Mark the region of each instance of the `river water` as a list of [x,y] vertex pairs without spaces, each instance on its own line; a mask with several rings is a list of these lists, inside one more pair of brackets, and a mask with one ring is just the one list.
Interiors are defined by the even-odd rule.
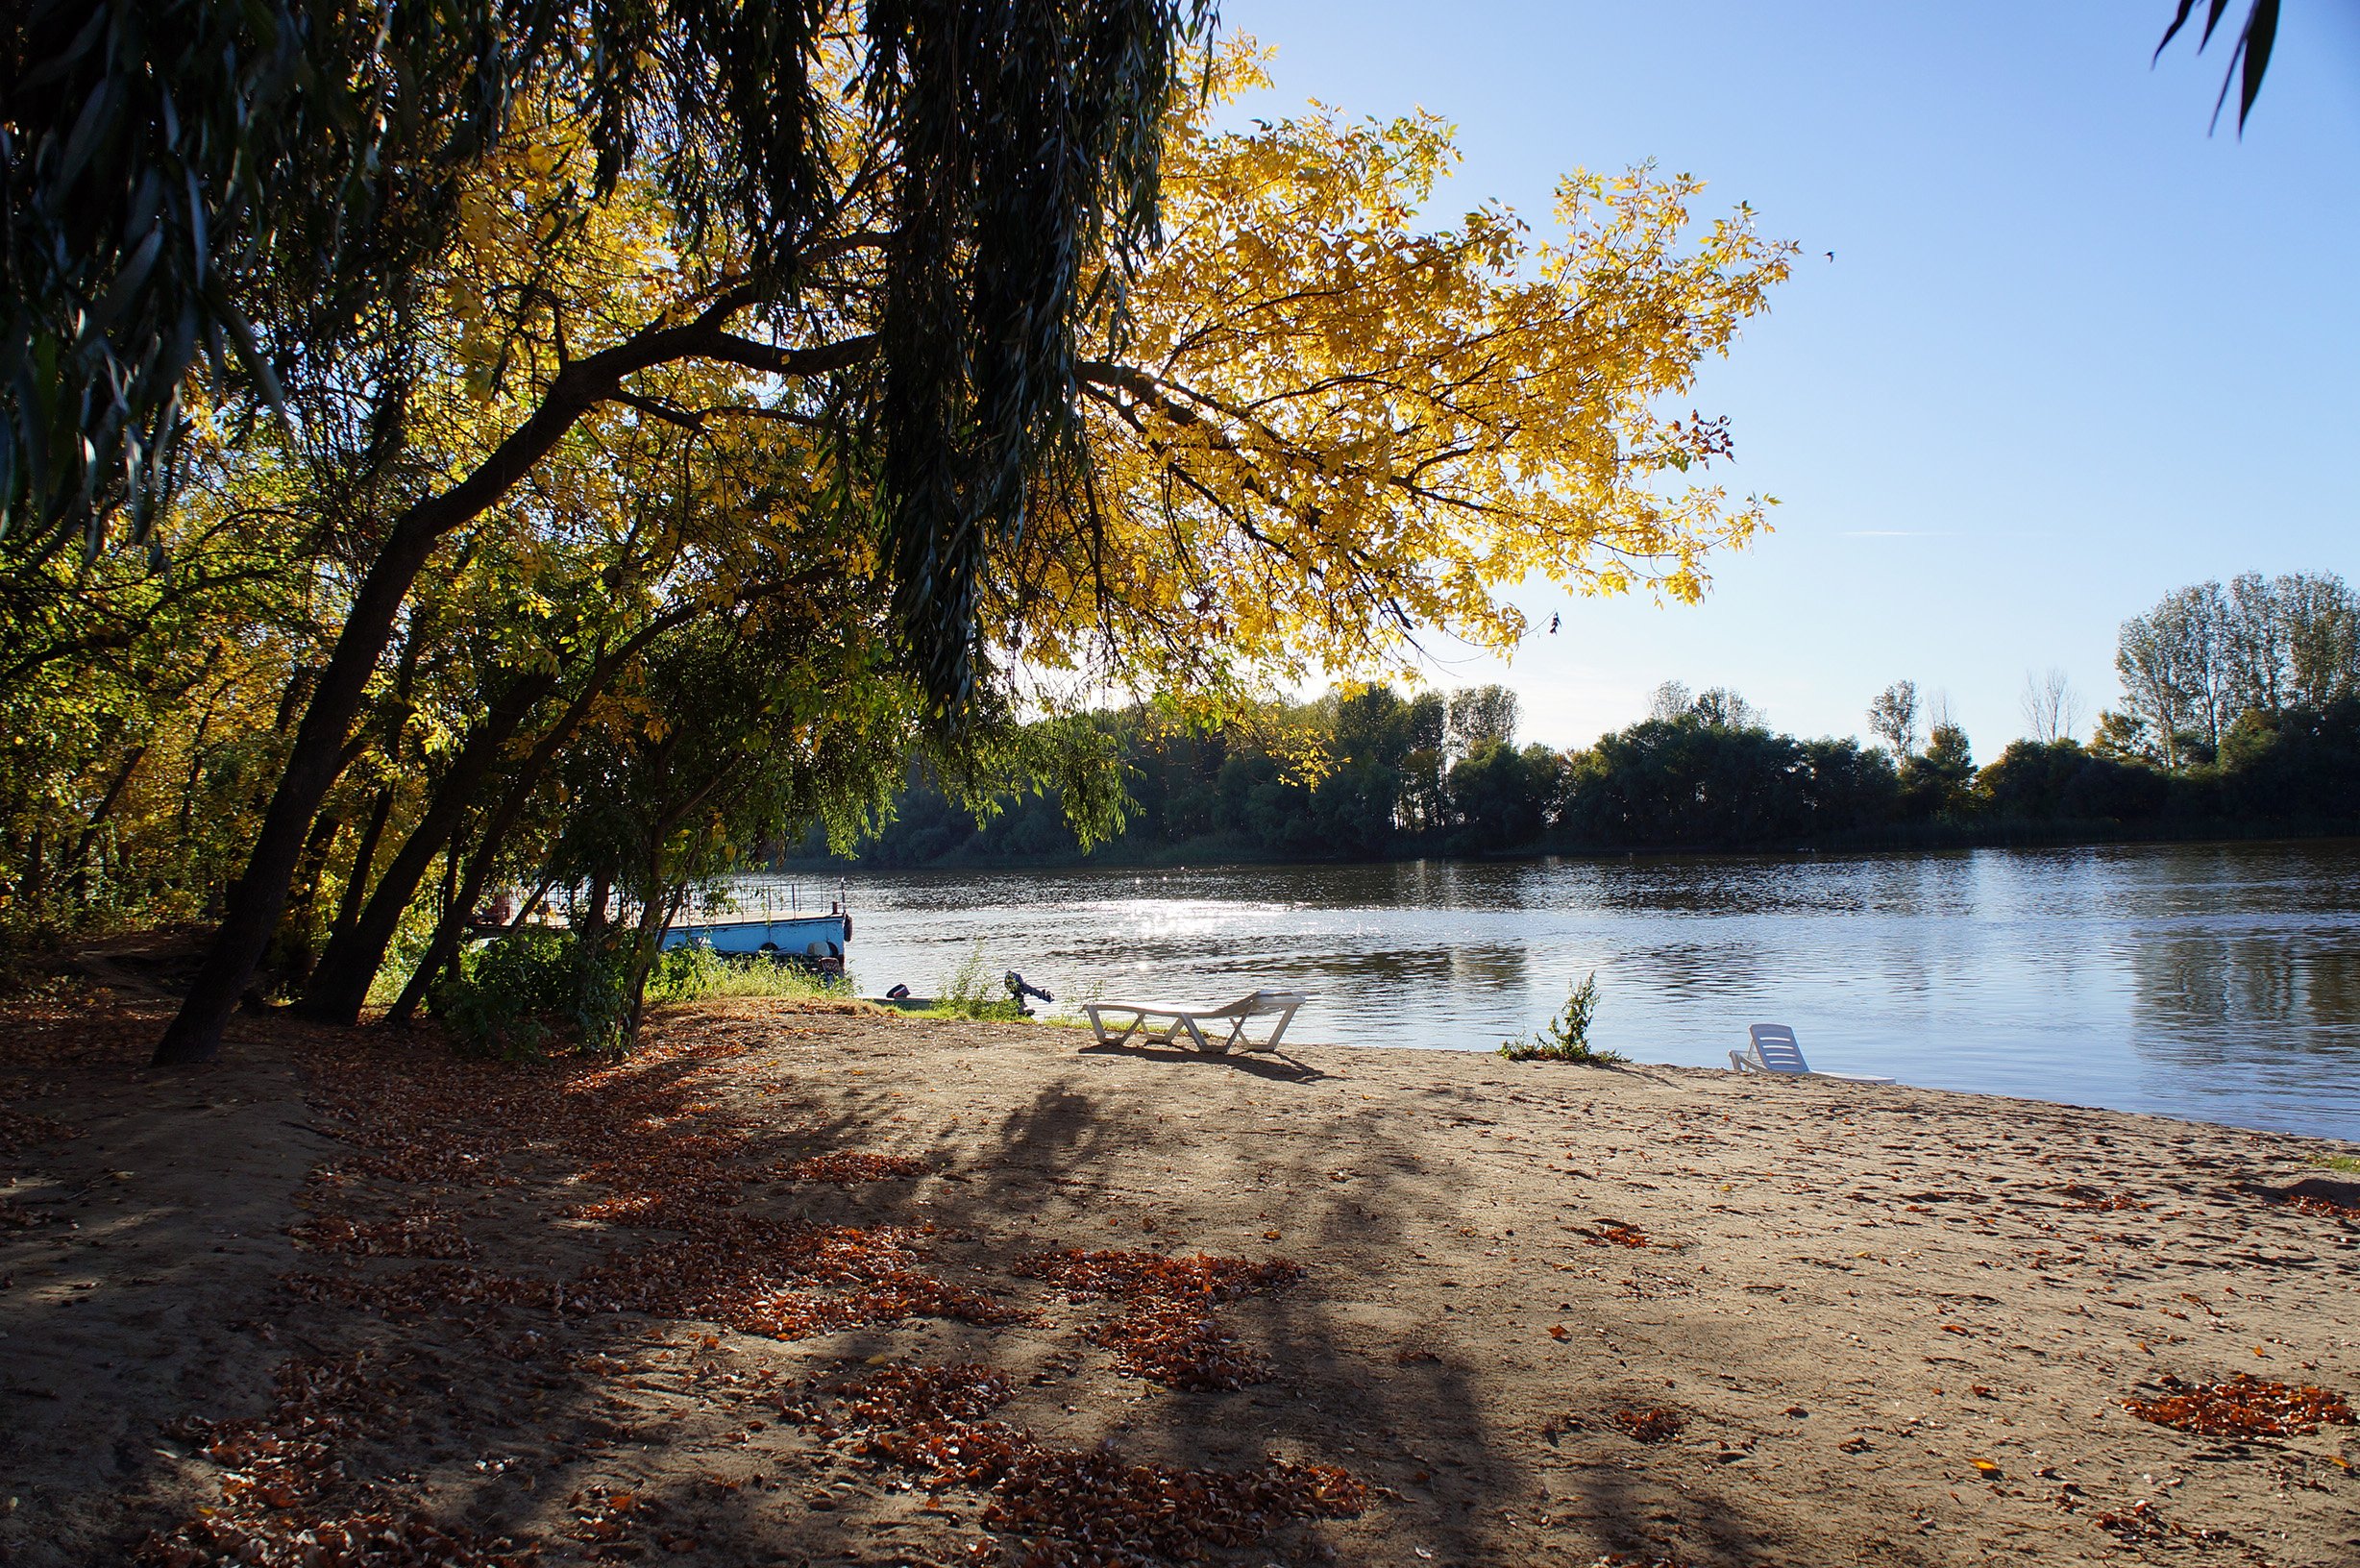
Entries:
[[[1487,1049],[1549,1017],[1583,975],[1595,971],[1603,997],[1590,1039],[1638,1061],[1723,1066],[1754,1020],[1791,1024],[1814,1067],[1889,1074],[1905,1082],[2360,1139],[2360,843],[2312,842],[1838,856],[1683,857],[1182,870],[869,874],[848,877],[854,982],[869,993],[899,982],[925,995],[973,953],[993,978],[1013,968],[1069,1003],[1093,996],[1224,1001],[1260,987],[1310,992],[1290,1037],[1311,1041]],[[836,889],[803,878],[803,897]]]

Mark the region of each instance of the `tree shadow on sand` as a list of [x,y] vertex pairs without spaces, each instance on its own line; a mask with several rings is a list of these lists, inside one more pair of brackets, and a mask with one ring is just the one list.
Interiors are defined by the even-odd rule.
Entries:
[[[1174,1109],[1086,1048],[1010,1102],[966,1090],[958,1052],[1042,1038],[974,1027],[893,1039],[921,1056],[888,1066],[865,1031],[909,1026],[745,1007],[677,1015],[656,1030],[656,1047],[618,1067],[455,1065],[417,1046],[307,1029],[317,1121],[346,1144],[304,1190],[311,1215],[337,1214],[359,1244],[307,1259],[266,1311],[294,1353],[271,1413],[243,1427],[176,1428],[220,1466],[232,1506],[152,1547],[149,1561],[194,1562],[235,1546],[234,1530],[283,1543],[307,1529],[446,1531],[430,1561],[509,1561],[501,1540],[538,1543],[545,1563],[658,1555],[678,1563],[964,1561],[986,1539],[1019,1561],[1084,1561],[1081,1537],[1159,1509],[1244,1510],[1207,1536],[1140,1536],[1143,1562],[1200,1550],[1234,1560],[1496,1560],[1502,1511],[1545,1512],[1541,1438],[1492,1425],[1482,1380],[1445,1323],[1382,1301],[1373,1288],[1434,1218],[1423,1150],[1403,1126],[1359,1112],[1360,1176],[1331,1195],[1318,1138],[1210,1134],[1187,1169],[1155,1154]],[[1131,1307],[1026,1272],[1044,1255],[1150,1259],[1222,1252],[1263,1264],[1286,1251],[1278,1236],[1317,1240],[1328,1262],[1295,1285],[1181,1303],[1258,1373],[1236,1387],[1171,1387],[1131,1366],[1106,1328]],[[885,1375],[909,1367],[968,1368],[963,1386],[996,1390],[953,1434],[1021,1433],[1020,1464],[996,1471],[919,1456],[861,1409]],[[1659,1491],[1637,1497],[1619,1471],[1579,1471],[1585,1541],[1659,1555]],[[1266,1092],[1305,1092],[1338,1075],[1296,1061],[1145,1050]],[[928,1175],[837,1185],[783,1177],[798,1161],[848,1152],[918,1160]],[[1740,1562],[1748,1532],[1720,1502],[1691,1487],[1679,1507],[1687,1538]],[[1275,1209],[1266,1246],[1242,1246],[1214,1189]],[[1008,1477],[1047,1476],[1076,1494],[1024,1512]],[[1303,1502],[1329,1465],[1373,1489]]]

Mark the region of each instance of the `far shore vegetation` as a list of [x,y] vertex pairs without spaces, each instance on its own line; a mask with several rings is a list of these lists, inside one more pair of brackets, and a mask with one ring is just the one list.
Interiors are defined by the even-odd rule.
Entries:
[[1979,766],[1965,733],[1908,680],[1880,692],[1866,714],[1879,744],[1780,734],[1738,692],[1659,687],[1648,718],[1574,751],[1516,743],[1517,698],[1502,686],[1408,694],[1383,684],[1340,689],[1314,702],[1257,706],[1217,728],[1192,730],[1148,706],[1095,714],[1091,721],[1121,761],[1129,801],[1121,831],[1087,849],[1067,824],[1054,793],[1000,796],[981,818],[914,765],[883,831],[848,861],[831,861],[815,836],[786,863],[890,869],[1345,861],[1598,852],[1846,850],[2350,834],[2360,830],[2360,598],[2334,574],[2301,574],[2184,588],[2121,627],[2116,666],[2125,698],[2081,733],[2078,697],[2060,675],[2028,675],[2023,706],[2028,735]]

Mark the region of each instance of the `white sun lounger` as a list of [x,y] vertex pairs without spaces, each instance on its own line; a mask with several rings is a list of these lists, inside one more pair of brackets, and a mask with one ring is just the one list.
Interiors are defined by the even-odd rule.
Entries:
[[1809,1076],[1868,1085],[1895,1085],[1896,1079],[1881,1076],[1814,1071],[1807,1065],[1791,1028],[1783,1024],[1751,1024],[1748,1050],[1729,1052],[1733,1071],[1797,1076]]
[[[1082,1008],[1099,1043],[1121,1045],[1138,1036],[1160,1044],[1172,1044],[1184,1033],[1199,1051],[1220,1054],[1237,1045],[1253,1052],[1274,1052],[1291,1017],[1306,998],[1302,992],[1256,991],[1223,1007],[1154,1002],[1102,1001],[1082,1003]],[[1256,1042],[1244,1034],[1249,1019],[1274,1016],[1277,1020],[1266,1039]],[[1126,1025],[1109,1021],[1109,1016],[1118,1020],[1128,1017]]]

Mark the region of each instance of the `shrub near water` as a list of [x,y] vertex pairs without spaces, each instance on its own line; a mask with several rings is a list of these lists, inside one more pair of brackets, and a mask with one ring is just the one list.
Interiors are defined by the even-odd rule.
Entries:
[[1594,972],[1572,992],[1563,1010],[1537,1032],[1503,1042],[1498,1054],[1514,1061],[1548,1060],[1598,1066],[1615,1065],[1628,1060],[1620,1054],[1591,1046],[1586,1038],[1599,1001]]
[[525,929],[503,935],[462,957],[459,976],[435,986],[429,1003],[463,1049],[512,1059],[537,1055],[553,1036],[575,1040],[584,1051],[617,1050],[625,1043],[630,1004],[623,967],[611,957],[592,951],[571,932]]

